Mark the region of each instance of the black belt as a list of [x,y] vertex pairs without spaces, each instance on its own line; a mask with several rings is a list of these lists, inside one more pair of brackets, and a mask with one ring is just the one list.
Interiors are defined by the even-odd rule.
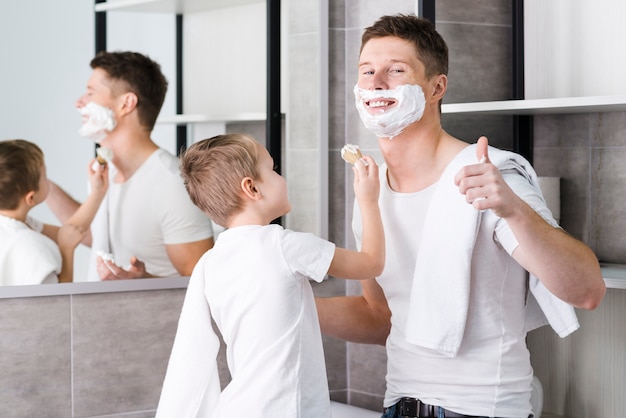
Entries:
[[417,399],[405,397],[400,399],[395,405],[395,412],[394,417],[425,418],[437,418],[440,410],[444,412],[443,416],[447,418],[478,418],[480,417],[466,415],[450,411],[438,406],[428,405]]

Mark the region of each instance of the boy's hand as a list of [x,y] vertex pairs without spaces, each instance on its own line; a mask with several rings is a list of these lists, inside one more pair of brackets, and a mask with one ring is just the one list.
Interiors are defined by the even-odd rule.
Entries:
[[107,191],[109,181],[108,174],[108,164],[99,164],[95,158],[89,162],[88,171],[88,178],[92,194],[93,193],[103,194]]
[[355,175],[353,185],[356,199],[360,204],[369,203],[378,204],[378,200],[380,191],[380,184],[378,167],[374,159],[369,156],[365,156],[360,160],[356,161],[352,169]]

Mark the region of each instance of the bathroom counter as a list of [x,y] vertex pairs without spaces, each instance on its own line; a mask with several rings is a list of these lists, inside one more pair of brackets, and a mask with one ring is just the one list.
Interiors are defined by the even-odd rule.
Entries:
[[190,277],[172,277],[170,278],[155,278],[93,282],[55,283],[51,284],[12,286],[0,286],[0,299],[33,297],[66,295],[97,294],[119,292],[127,292],[149,290],[158,290],[186,288]]
[[601,263],[601,267],[604,280],[606,284],[607,288],[626,289],[626,265],[620,264]]

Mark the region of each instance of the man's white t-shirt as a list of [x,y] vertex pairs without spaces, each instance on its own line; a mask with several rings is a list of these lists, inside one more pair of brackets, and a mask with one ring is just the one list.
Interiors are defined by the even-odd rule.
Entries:
[[[533,373],[525,340],[527,273],[510,255],[518,244],[506,222],[488,210],[484,211],[472,261],[470,302],[464,337],[458,355],[454,358],[408,343],[404,337],[415,268],[425,218],[436,184],[417,193],[399,193],[392,191],[387,182],[387,168],[382,164],[380,169],[381,189],[379,203],[385,231],[386,249],[386,261],[383,273],[376,279],[383,290],[392,313],[390,334],[387,340],[387,387],[384,403],[386,407],[393,405],[402,397],[411,397],[458,412],[472,415],[526,417],[530,414],[530,392]],[[503,176],[515,192],[546,218],[552,217],[535,190],[520,174],[503,172]],[[355,201],[352,225],[359,248],[362,232],[360,212]]]
[[[89,281],[100,281],[95,266],[95,253],[99,250],[113,254],[116,263],[126,269],[130,264],[131,257],[135,256],[145,263],[147,272],[162,277],[175,276],[179,275],[168,256],[165,245],[200,241],[213,236],[211,221],[202,211],[191,202],[179,172],[179,159],[161,148],[153,153],[133,175],[124,183],[120,184],[113,181],[116,172],[115,167],[111,165],[109,190],[92,224],[93,243],[92,260],[89,271]],[[100,248],[99,243],[108,241],[109,248]]]

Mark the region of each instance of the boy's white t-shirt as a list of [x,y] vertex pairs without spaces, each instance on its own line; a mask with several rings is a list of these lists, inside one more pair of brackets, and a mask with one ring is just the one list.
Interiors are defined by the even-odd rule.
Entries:
[[62,261],[60,251],[56,243],[41,233],[42,224],[32,218],[28,217],[25,224],[15,219],[0,215],[0,285],[24,285],[58,283],[58,275],[61,271]]
[[[319,323],[310,279],[320,282],[326,275],[334,254],[335,245],[312,234],[286,230],[278,225],[232,227],[220,233],[214,247],[203,256],[194,269],[183,307],[157,413],[158,417],[167,417],[175,411],[181,417],[220,418],[230,416],[243,416],[253,418],[327,418],[331,416],[326,370]],[[215,371],[216,340],[211,327],[211,315],[219,329],[226,344],[227,361],[232,379],[220,393]]]

